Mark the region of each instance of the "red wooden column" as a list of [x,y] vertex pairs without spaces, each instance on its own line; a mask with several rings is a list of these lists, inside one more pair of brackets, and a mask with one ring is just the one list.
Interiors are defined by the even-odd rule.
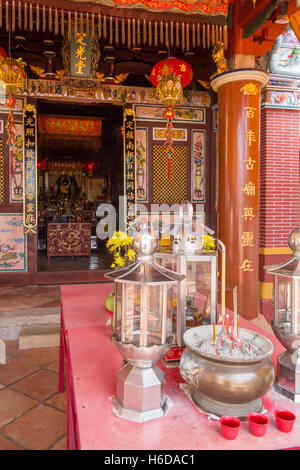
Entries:
[[218,92],[219,120],[219,190],[218,213],[218,237],[226,246],[226,306],[232,309],[232,290],[237,285],[238,301],[238,313],[246,319],[257,318],[258,310],[259,248],[259,149],[260,127],[260,91],[267,81],[267,73],[250,69],[242,69],[228,72],[216,77],[211,84],[214,91]]

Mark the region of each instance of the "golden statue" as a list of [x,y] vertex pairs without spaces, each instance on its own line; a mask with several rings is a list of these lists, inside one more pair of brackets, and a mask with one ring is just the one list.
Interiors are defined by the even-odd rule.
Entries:
[[[42,68],[38,66],[34,66],[30,65],[31,70],[40,78],[46,78],[47,76],[45,69]],[[64,75],[64,70],[62,69],[55,71],[55,78],[58,79],[62,78]]]
[[[228,67],[226,58],[224,56],[224,45],[221,41],[215,44],[215,45],[212,52],[212,57],[217,66],[217,71],[213,74],[210,77],[210,81],[216,76],[220,74],[228,71]],[[203,81],[201,80],[197,80],[204,88],[209,89],[211,88],[210,82]]]
[[226,58],[224,56],[224,45],[222,42],[218,42],[213,48],[212,57],[217,66],[217,70],[210,78],[211,81],[215,76],[228,71],[228,67]]

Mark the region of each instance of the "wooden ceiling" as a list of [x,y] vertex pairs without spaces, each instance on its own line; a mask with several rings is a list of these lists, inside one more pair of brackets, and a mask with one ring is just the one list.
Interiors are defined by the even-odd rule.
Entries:
[[[185,36],[180,36],[180,44],[170,46],[170,41],[158,41],[157,47],[142,40],[137,44],[119,41],[115,44],[109,44],[108,37],[104,38],[103,34],[99,39],[99,43],[101,55],[98,69],[100,73],[117,75],[125,73],[129,74],[123,85],[152,86],[146,77],[150,72],[155,63],[169,55],[178,57],[190,63],[194,72],[194,79],[189,88],[196,89],[204,89],[197,83],[198,79],[208,81],[210,76],[215,72],[216,66],[211,57],[212,50],[218,31],[215,27],[201,24],[201,41],[196,43],[192,40],[194,32],[191,27],[185,31]],[[233,53],[251,54],[259,57],[271,49],[277,37],[284,29],[286,25],[276,23],[276,19],[284,2],[284,0],[231,0],[228,18],[228,40],[229,46],[225,54],[228,59]],[[47,65],[50,55],[54,71],[63,69],[61,52],[64,38],[54,27],[36,31],[36,25],[19,28],[17,18],[14,30],[9,35],[4,10],[0,29],[0,44],[8,53],[9,49],[9,36],[11,45],[11,55],[16,58],[21,57],[27,64],[27,74],[29,78],[37,78],[29,66],[37,66],[47,70]],[[296,0],[288,1],[289,15],[297,11]],[[245,38],[245,31],[250,29],[250,36]],[[266,9],[273,12],[269,15],[265,15]],[[178,28],[189,28],[181,23]],[[182,37],[186,41],[183,48]],[[33,24],[37,17],[33,15]],[[11,1],[5,3],[11,5]],[[113,36],[116,30],[112,30]],[[185,19],[189,17],[185,14]]]

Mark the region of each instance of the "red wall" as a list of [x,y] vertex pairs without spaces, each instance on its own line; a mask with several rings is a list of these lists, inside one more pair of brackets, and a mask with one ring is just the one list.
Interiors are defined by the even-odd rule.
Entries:
[[[261,114],[261,142],[260,165],[260,223],[259,244],[260,248],[288,248],[287,242],[290,232],[298,226],[299,196],[299,133],[300,115],[299,110],[274,108],[263,108]],[[264,282],[272,282],[272,276],[266,276],[262,266],[281,262],[290,255],[275,254],[268,254],[260,254],[260,268],[259,281]],[[260,300],[260,310],[269,321],[272,312],[271,300]]]

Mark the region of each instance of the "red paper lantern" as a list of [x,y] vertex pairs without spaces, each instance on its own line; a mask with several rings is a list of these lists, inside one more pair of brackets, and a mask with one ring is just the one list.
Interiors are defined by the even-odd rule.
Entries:
[[180,82],[183,89],[190,84],[193,78],[193,72],[191,66],[186,62],[180,59],[170,57],[157,63],[152,69],[150,77],[152,84],[156,87],[163,76],[170,75],[175,75],[176,77],[180,77]]
[[181,102],[183,94],[182,90],[191,83],[193,76],[193,72],[191,66],[183,60],[171,57],[170,57],[157,63],[153,68],[150,75],[151,82],[156,87],[158,99],[164,103],[166,107],[166,110],[164,116],[167,120],[167,124],[166,128],[167,132],[166,148],[168,156],[168,179],[170,179],[171,169],[171,156],[173,152],[173,129],[172,120],[175,114],[174,107],[176,103]]

